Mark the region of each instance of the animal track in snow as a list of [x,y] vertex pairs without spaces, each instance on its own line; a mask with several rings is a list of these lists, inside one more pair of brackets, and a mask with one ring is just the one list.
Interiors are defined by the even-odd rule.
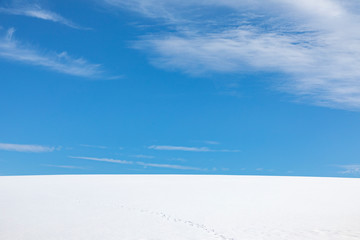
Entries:
[[152,215],[158,216],[168,221],[171,221],[177,223],[181,223],[191,227],[193,227],[206,232],[214,236],[219,239],[224,240],[236,240],[233,238],[231,238],[217,232],[216,230],[209,227],[203,224],[196,223],[192,221],[186,220],[179,218],[171,216],[163,212],[151,211],[144,209],[139,209],[131,207],[127,207],[123,205],[120,205],[120,207],[131,211],[135,211]]

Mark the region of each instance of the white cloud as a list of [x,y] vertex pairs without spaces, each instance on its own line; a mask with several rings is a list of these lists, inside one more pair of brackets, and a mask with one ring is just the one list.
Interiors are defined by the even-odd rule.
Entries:
[[148,149],[160,150],[175,151],[180,151],[199,152],[240,152],[240,150],[236,150],[220,149],[218,150],[214,149],[210,149],[206,147],[194,147],[178,146],[160,145],[151,145],[153,146],[149,146]]
[[180,151],[184,151],[199,152],[207,152],[212,151],[209,148],[205,147],[199,147],[201,148],[195,147],[191,147],[177,146],[157,145],[153,145],[148,147],[149,149],[160,150]]
[[197,168],[193,167],[178,165],[164,164],[148,163],[140,162],[136,162],[137,165],[140,165],[145,167],[149,167],[166,168],[174,169],[185,170],[195,170],[202,171],[207,169],[205,169]]
[[27,64],[39,66],[44,67],[51,70],[62,73],[76,76],[92,78],[98,78],[102,76],[103,72],[99,64],[94,64],[88,63],[85,59],[81,58],[74,58],[70,56],[65,52],[59,53],[45,53],[41,51],[15,40],[13,36],[15,30],[14,28],[10,28],[5,36],[1,37],[0,35],[0,57],[6,59]]
[[175,157],[171,158],[170,158],[167,160],[173,161],[186,162],[187,160],[183,158]]
[[207,169],[203,169],[194,167],[178,165],[167,164],[151,163],[147,163],[138,161],[136,162],[121,160],[106,158],[83,157],[72,156],[69,156],[69,158],[78,159],[90,160],[94,161],[107,162],[113,163],[122,164],[136,165],[146,167],[165,168],[173,169],[186,170],[205,170]]
[[133,164],[133,162],[129,161],[121,160],[106,158],[100,158],[88,157],[84,157],[70,156],[70,158],[76,159],[80,159],[96,161],[105,162],[115,163],[122,164]]
[[215,141],[204,141],[205,144],[213,145],[217,145],[220,144],[219,142]]
[[56,22],[60,23],[72,28],[79,29],[86,29],[81,27],[69,20],[56,13],[53,12],[42,8],[40,5],[36,4],[24,4],[26,5],[21,4],[21,6],[19,5],[9,8],[0,7],[0,13],[4,13],[14,15],[19,15],[36,18],[49,21]]
[[359,175],[360,173],[360,164],[355,164],[353,165],[344,165],[338,166],[343,169],[345,169],[339,173],[346,174],[354,174]]
[[55,147],[51,147],[39,145],[33,145],[19,144],[1,143],[0,144],[0,150],[12,151],[23,152],[35,152],[39,153],[40,152],[51,152],[57,149]]
[[152,62],[158,66],[168,69],[178,69],[191,74],[200,74],[204,72],[234,73],[257,72],[281,73],[282,77],[274,84],[278,89],[292,93],[310,101],[314,104],[345,109],[360,109],[360,31],[360,2],[353,0],[342,1],[338,0],[299,1],[287,0],[229,0],[221,1],[209,0],[205,1],[181,0],[103,0],[109,5],[133,10],[145,16],[161,20],[171,31],[165,31],[145,36],[135,47],[142,49],[151,49],[153,54]]
[[130,157],[139,158],[147,159],[151,159],[156,158],[154,156],[139,154],[137,155],[130,155]]
[[94,148],[102,149],[106,149],[109,147],[98,145],[91,145],[85,144],[81,144],[79,145],[83,147]]
[[41,166],[53,167],[57,168],[72,169],[85,169],[87,168],[77,166],[67,165],[56,165],[44,164]]

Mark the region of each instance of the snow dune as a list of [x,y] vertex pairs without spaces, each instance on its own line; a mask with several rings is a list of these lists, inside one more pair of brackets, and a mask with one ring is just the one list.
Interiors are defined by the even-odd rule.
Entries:
[[0,240],[73,240],[77,239],[96,240],[249,240],[351,240],[360,239],[360,179],[292,177],[232,176],[155,175],[70,175],[66,176],[32,176],[0,177]]

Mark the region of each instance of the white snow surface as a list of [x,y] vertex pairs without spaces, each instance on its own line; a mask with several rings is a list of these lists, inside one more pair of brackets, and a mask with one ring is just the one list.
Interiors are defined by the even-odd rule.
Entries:
[[360,239],[360,179],[351,178],[275,177],[253,176],[167,175],[60,175],[56,176],[0,176],[0,240],[7,240],[127,240],[281,240],[351,240]]

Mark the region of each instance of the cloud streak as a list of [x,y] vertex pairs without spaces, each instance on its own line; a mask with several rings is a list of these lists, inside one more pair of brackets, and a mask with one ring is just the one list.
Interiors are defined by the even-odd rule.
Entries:
[[236,150],[220,149],[211,149],[207,147],[196,147],[178,146],[160,145],[151,145],[153,146],[149,146],[148,149],[158,150],[173,151],[178,151],[197,152],[240,152],[240,150]]
[[133,162],[131,161],[119,160],[107,158],[101,158],[87,157],[83,157],[71,156],[68,158],[79,159],[95,161],[106,162],[121,164],[133,164]]
[[212,151],[209,148],[205,147],[199,147],[201,148],[195,147],[191,147],[177,146],[159,145],[151,145],[153,146],[149,146],[148,149],[161,150],[178,151],[182,151],[199,152],[207,152]]
[[4,143],[0,143],[0,150],[12,151],[21,152],[32,152],[36,153],[45,152],[51,152],[55,150],[57,149],[55,147],[51,147],[39,145],[34,145],[18,144]]
[[83,157],[81,155],[80,157],[76,156],[69,156],[69,158],[77,159],[81,159],[94,161],[105,162],[120,164],[131,165],[136,165],[144,167],[164,168],[172,169],[185,170],[191,170],[204,171],[207,169],[198,168],[189,166],[177,165],[167,164],[151,163],[147,163],[139,161],[134,161],[136,162],[130,161],[122,160],[106,158]]
[[89,63],[89,62],[82,58],[74,58],[70,56],[65,52],[57,53],[45,53],[32,47],[15,40],[13,36],[15,29],[11,27],[4,36],[0,37],[0,57],[9,60],[26,64],[38,66],[46,68],[50,70],[70,75],[82,77],[93,78],[98,78],[102,77],[104,73],[101,68],[101,65]]
[[169,30],[146,35],[136,44],[136,48],[144,50],[151,49],[152,61],[155,65],[167,69],[178,69],[190,74],[201,74],[206,72],[227,73],[263,72],[280,74],[278,81],[273,83],[276,88],[296,95],[301,99],[317,105],[346,109],[360,110],[360,34],[358,30],[360,26],[360,5],[358,1],[323,0],[315,1],[309,0],[299,1],[285,0],[255,1],[239,0],[216,1],[168,0],[132,0],[128,1],[114,0],[103,0],[110,6],[133,10],[144,16],[160,20]]
[[139,154],[137,155],[130,155],[130,157],[139,158],[147,159],[151,159],[156,158],[154,156]]
[[146,167],[166,168],[172,169],[187,170],[191,170],[204,171],[205,169],[198,168],[186,166],[179,165],[163,164],[152,163],[136,162],[137,165],[140,165]]
[[349,174],[360,175],[360,164],[354,164],[352,165],[344,165],[338,166],[343,169],[345,169],[339,173],[345,174]]
[[87,28],[83,28],[69,20],[54,12],[44,9],[39,5],[37,4],[32,4],[34,5],[17,6],[10,8],[8,8],[0,7],[0,13],[4,13],[13,15],[17,15],[31,17],[48,21],[56,22],[67,26],[72,28],[79,29],[85,29]]
[[212,141],[208,140],[203,142],[206,144],[213,145],[219,145],[220,143],[216,141]]
[[99,145],[92,145],[84,144],[80,144],[80,146],[90,148],[105,149],[109,148],[108,147]]
[[58,168],[69,169],[81,169],[83,170],[87,168],[77,166],[67,165],[56,165],[44,164],[41,166],[52,167]]

